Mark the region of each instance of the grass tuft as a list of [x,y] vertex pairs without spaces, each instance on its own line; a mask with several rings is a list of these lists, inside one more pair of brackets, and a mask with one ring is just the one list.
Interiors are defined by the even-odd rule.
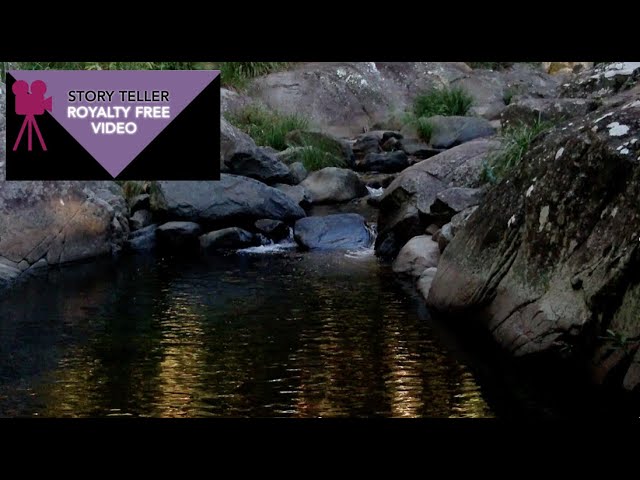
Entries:
[[261,106],[255,105],[251,105],[236,113],[227,115],[227,120],[232,124],[252,137],[256,144],[260,146],[269,146],[281,151],[287,148],[285,138],[288,133],[295,130],[303,130],[307,128],[309,124],[308,120],[298,115],[288,115],[270,111]]
[[335,155],[334,153],[322,149],[317,146],[309,145],[300,150],[299,158],[307,171],[316,171],[328,167],[337,167],[342,168],[346,167],[346,163],[344,159]]
[[473,102],[473,98],[463,89],[458,87],[448,88],[436,89],[420,94],[414,99],[413,112],[416,118],[438,115],[449,116],[463,116],[467,114]]
[[540,135],[548,130],[552,127],[551,123],[538,120],[532,125],[521,124],[516,126],[508,126],[501,132],[502,146],[500,150],[489,156],[485,162],[481,177],[484,182],[496,183],[502,179],[510,170],[518,165],[532,144]]

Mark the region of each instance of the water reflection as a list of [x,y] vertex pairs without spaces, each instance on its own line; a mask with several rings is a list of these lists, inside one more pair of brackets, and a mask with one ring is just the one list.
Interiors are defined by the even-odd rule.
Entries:
[[413,295],[398,285],[393,277],[372,257],[347,258],[342,254],[290,254],[275,256],[228,256],[188,265],[142,257],[100,267],[82,266],[33,280],[0,297],[0,415],[80,416],[125,415],[173,417],[214,416],[277,416],[316,417],[362,416],[427,417],[482,417],[494,415],[470,368],[437,340]]

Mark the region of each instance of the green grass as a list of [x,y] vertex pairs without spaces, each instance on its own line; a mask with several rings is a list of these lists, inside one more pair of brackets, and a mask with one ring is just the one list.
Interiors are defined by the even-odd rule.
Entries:
[[467,114],[473,103],[473,98],[464,89],[457,87],[447,88],[436,89],[420,94],[415,98],[413,106],[413,112],[416,118],[428,117],[436,115],[451,116],[463,116]]
[[331,152],[322,149],[316,146],[309,145],[300,150],[300,160],[304,166],[309,171],[313,171],[320,170],[327,167],[337,167],[342,168],[346,167],[346,163],[344,159],[335,155]]
[[166,206],[164,198],[156,181],[118,181],[117,183],[122,187],[125,199],[129,202],[135,197],[142,194],[149,194],[150,198],[150,206],[153,211],[161,210]]
[[227,120],[232,124],[252,137],[258,146],[269,146],[278,150],[283,150],[287,148],[285,138],[288,133],[295,130],[303,130],[307,128],[309,124],[308,120],[298,115],[288,115],[270,111],[261,106],[251,105],[236,113],[227,116]]
[[513,65],[514,62],[466,62],[471,68],[476,69],[480,69],[499,70],[507,68]]
[[221,70],[221,81],[226,86],[242,89],[250,79],[287,68],[292,63],[288,62],[220,62],[216,64],[216,68]]
[[500,150],[489,156],[485,162],[481,177],[482,181],[493,183],[500,181],[511,169],[518,165],[536,138],[552,127],[551,123],[538,120],[532,125],[519,125],[506,127],[501,133],[502,145]]

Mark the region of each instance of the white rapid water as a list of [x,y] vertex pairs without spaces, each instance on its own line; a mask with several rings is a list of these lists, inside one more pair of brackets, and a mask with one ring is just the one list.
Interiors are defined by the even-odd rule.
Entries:
[[368,190],[371,197],[378,197],[382,196],[384,192],[384,188],[381,187],[376,189],[377,188],[374,188],[367,186],[367,190]]

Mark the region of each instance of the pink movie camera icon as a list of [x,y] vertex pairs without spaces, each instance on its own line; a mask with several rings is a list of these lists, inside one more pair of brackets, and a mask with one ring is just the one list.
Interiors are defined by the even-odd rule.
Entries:
[[45,82],[38,80],[31,83],[31,93],[29,93],[29,86],[27,82],[21,80],[15,82],[11,89],[16,97],[15,102],[15,113],[18,115],[24,115],[25,117],[17,139],[12,150],[16,151],[24,133],[26,127],[28,126],[28,151],[32,151],[32,129],[35,129],[43,151],[47,150],[46,146],[35,118],[35,115],[43,115],[45,111],[52,112],[52,97],[44,98],[47,88]]

